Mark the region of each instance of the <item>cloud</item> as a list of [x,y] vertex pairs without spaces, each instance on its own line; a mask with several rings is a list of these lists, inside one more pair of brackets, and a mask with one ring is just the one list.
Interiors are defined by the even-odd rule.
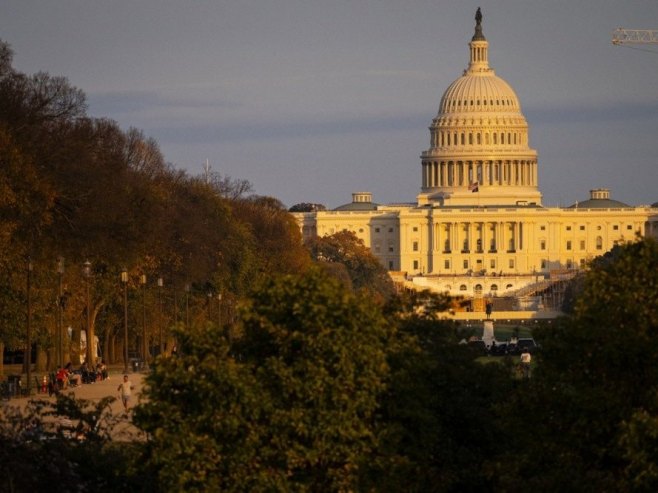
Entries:
[[337,119],[297,119],[286,122],[276,121],[261,121],[254,123],[195,125],[150,127],[147,131],[156,135],[158,139],[163,139],[169,142],[176,143],[184,142],[191,143],[241,141],[272,139],[293,139],[346,134],[350,135],[403,130],[417,130],[422,131],[427,125],[427,114],[386,117],[361,117]]
[[179,94],[169,94],[165,91],[153,90],[142,90],[140,91],[120,91],[88,94],[89,104],[95,114],[102,115],[128,115],[161,110],[178,110],[210,109],[215,110],[240,108],[242,104],[218,98],[210,92],[201,94],[197,93]]
[[616,102],[595,105],[589,104],[569,104],[545,106],[524,105],[523,111],[527,118],[533,125],[542,124],[560,124],[579,122],[584,123],[595,122],[602,123],[606,122],[658,120],[658,101],[648,102]]

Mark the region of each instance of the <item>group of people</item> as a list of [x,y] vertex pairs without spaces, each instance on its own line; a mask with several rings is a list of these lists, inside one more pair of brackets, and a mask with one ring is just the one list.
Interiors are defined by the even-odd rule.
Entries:
[[86,362],[81,365],[78,370],[73,370],[72,363],[68,363],[57,371],[55,378],[57,386],[57,390],[63,390],[71,386],[75,387],[84,383],[92,383],[109,378],[107,367],[101,358],[94,369],[90,369]]
[[[56,372],[56,388],[53,388],[51,393],[60,391],[72,386],[74,387],[83,383],[91,383],[102,380],[109,379],[107,367],[100,359],[94,371],[90,371],[86,363],[83,363],[78,370],[73,370],[70,362]],[[126,412],[129,410],[129,404],[134,387],[128,376],[124,374],[123,379],[116,390],[119,392],[122,403]]]

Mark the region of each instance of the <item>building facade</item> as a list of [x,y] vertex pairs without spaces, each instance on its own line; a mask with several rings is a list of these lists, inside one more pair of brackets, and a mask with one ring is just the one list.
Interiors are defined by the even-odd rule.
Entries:
[[543,207],[538,181],[538,153],[529,146],[529,128],[516,93],[488,64],[488,42],[482,31],[481,15],[476,15],[475,32],[469,44],[470,52],[468,68],[444,92],[437,115],[430,124],[430,147],[421,154],[421,187],[415,203],[376,205],[368,192],[352,193],[352,202],[331,210],[295,214],[305,237],[330,235],[343,230],[353,231],[389,271],[402,273],[412,286],[471,297],[504,295],[576,272],[590,260],[608,251],[617,243],[632,240],[638,235],[658,237],[658,203],[651,206],[630,206],[611,199],[608,189],[591,189],[589,199],[568,207]]

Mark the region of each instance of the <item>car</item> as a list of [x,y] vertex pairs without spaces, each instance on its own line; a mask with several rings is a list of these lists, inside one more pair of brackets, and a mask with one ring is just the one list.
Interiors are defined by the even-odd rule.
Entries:
[[503,356],[508,354],[509,350],[509,344],[506,342],[494,342],[489,349],[489,354],[493,356]]
[[531,354],[535,353],[539,347],[533,338],[519,338],[516,344],[516,354],[520,354],[527,350]]
[[487,355],[488,351],[486,345],[484,341],[480,339],[474,339],[468,341],[468,347],[477,352],[483,355]]

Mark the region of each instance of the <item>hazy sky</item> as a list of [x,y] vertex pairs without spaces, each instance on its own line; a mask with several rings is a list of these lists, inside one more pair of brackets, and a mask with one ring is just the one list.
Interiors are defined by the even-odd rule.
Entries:
[[610,39],[614,28],[658,29],[658,0],[201,0],[1,0],[0,5],[0,38],[13,46],[15,68],[30,74],[40,70],[65,77],[88,95],[90,116],[114,118],[124,129],[135,127],[157,140],[168,162],[200,175],[207,158],[213,171],[252,182],[255,193],[277,197],[288,206],[301,202],[320,202],[332,208],[350,201],[352,191],[371,191],[376,202],[413,202],[421,187],[420,153],[429,147],[429,126],[444,90],[467,66],[476,7],[482,6],[484,33],[489,42],[489,65],[516,90],[530,128],[530,144],[539,154],[539,182],[545,205],[568,205],[588,198],[590,188],[609,187],[613,198],[633,205],[658,202],[658,45],[635,49],[612,46]]

